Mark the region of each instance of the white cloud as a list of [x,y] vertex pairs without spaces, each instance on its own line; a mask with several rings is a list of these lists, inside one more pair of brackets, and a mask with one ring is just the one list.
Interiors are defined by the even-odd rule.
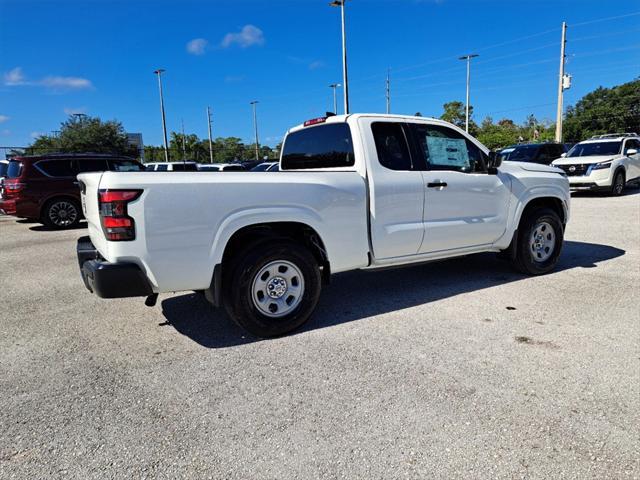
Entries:
[[21,85],[25,83],[23,72],[21,67],[17,67],[4,74],[4,81],[5,85],[10,86]]
[[324,62],[318,60],[311,62],[308,66],[309,70],[316,70],[325,66]]
[[193,55],[202,55],[205,53],[208,46],[208,41],[203,38],[197,38],[190,41],[186,44],[186,48],[187,52]]
[[224,77],[224,81],[227,83],[236,83],[241,82],[245,80],[245,75],[228,75]]
[[21,67],[17,67],[4,74],[4,84],[7,86],[19,86],[23,85],[32,86],[43,86],[47,88],[56,90],[73,89],[88,89],[93,87],[91,81],[87,79],[79,77],[47,76],[40,80],[32,81],[27,79],[23,72]]
[[9,116],[5,115],[0,115],[0,123],[2,123],[7,121],[11,118]]
[[39,82],[43,86],[55,89],[85,89],[92,88],[93,86],[90,80],[84,78],[78,77],[47,76]]
[[74,108],[65,107],[63,110],[65,114],[69,115],[78,114],[85,114],[87,110],[86,107],[82,107]]
[[230,33],[226,34],[221,43],[221,47],[226,48],[235,45],[245,48],[256,45],[262,45],[266,42],[262,30],[252,25],[246,25],[237,33]]

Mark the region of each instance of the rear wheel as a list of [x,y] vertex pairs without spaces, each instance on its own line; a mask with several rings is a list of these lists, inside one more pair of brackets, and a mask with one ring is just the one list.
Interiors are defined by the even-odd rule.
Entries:
[[81,216],[80,206],[73,200],[65,198],[52,199],[45,205],[41,220],[47,227],[59,229],[75,227],[79,223]]
[[287,240],[276,239],[252,245],[234,256],[227,266],[223,265],[225,297],[224,301],[227,312],[242,327],[259,337],[271,337],[283,335],[299,327],[307,321],[315,309],[321,290],[321,277],[317,261],[307,249],[296,243]]
[[514,267],[524,273],[531,275],[545,274],[554,269],[557,263],[563,243],[563,226],[557,213],[550,209],[543,208],[532,211],[521,220],[516,248],[516,253],[513,263]]
[[611,195],[616,196],[620,196],[624,192],[625,184],[625,176],[624,171],[619,170],[615,173],[613,182],[611,188]]

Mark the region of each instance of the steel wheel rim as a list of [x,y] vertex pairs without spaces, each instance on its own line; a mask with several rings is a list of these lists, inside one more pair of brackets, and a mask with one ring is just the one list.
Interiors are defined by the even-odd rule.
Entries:
[[279,318],[287,315],[293,311],[300,303],[304,294],[304,278],[299,268],[291,262],[283,260],[278,260],[269,263],[262,267],[255,276],[252,285],[252,302],[261,314],[271,318]]
[[77,210],[71,202],[65,201],[60,201],[53,203],[49,209],[49,218],[54,225],[62,227],[72,225],[76,220],[78,216]]
[[551,224],[547,222],[539,222],[533,229],[530,238],[530,249],[534,261],[539,263],[544,262],[550,258],[555,250],[556,236],[555,230]]

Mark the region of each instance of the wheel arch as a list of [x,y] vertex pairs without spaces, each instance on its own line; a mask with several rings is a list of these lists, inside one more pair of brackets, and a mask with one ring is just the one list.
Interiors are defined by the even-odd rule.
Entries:
[[45,208],[52,202],[56,200],[70,200],[79,207],[79,213],[81,218],[84,218],[80,203],[80,199],[70,194],[66,193],[56,193],[44,198],[40,201],[39,208],[39,218],[43,217]]
[[248,224],[236,229],[225,242],[221,257],[214,265],[211,286],[204,291],[206,299],[218,307],[222,304],[223,283],[227,273],[225,270],[235,254],[253,244],[257,246],[262,242],[271,240],[284,239],[298,243],[309,249],[320,267],[323,285],[329,283],[331,272],[330,260],[323,240],[317,229],[307,223],[296,221],[268,221],[258,223]]

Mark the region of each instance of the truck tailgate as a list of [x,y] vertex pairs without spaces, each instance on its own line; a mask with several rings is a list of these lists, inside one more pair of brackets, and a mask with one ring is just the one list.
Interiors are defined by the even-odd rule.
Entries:
[[102,229],[99,211],[98,194],[100,181],[103,174],[101,171],[94,173],[86,173],[78,175],[78,179],[81,192],[81,201],[83,213],[87,221],[88,225],[89,235],[93,244],[104,257],[107,257],[107,251],[108,245]]

